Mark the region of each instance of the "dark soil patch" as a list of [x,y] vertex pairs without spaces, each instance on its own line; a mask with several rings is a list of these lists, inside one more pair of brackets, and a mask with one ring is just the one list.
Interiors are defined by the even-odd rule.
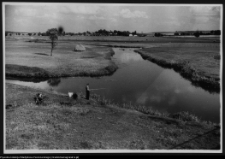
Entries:
[[50,56],[48,54],[42,53],[33,53],[39,55]]

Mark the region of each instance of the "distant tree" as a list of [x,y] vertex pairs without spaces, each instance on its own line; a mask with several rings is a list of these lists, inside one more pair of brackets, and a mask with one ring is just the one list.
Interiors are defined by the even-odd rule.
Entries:
[[221,35],[221,30],[213,30],[209,33],[211,33],[211,35]]
[[119,31],[115,30],[113,31],[113,35],[117,35],[117,32]]
[[164,35],[160,33],[155,33],[155,37],[160,37]]
[[29,36],[33,35],[31,34],[33,33],[28,33]]
[[58,29],[58,35],[60,36],[64,36],[65,34],[64,28],[61,26],[59,26]]
[[47,36],[47,34],[45,33],[41,33],[42,36]]
[[134,35],[136,35],[137,34],[135,30],[134,32],[131,33]]
[[53,29],[50,29],[46,32],[49,37],[49,38],[51,42],[50,41],[51,44],[51,57],[52,55],[53,49],[56,47],[58,38],[58,30],[55,28],[51,28]]
[[177,31],[173,34],[176,36],[180,35],[179,34]]
[[194,35],[197,39],[200,35],[200,32],[198,31],[197,30],[194,34]]

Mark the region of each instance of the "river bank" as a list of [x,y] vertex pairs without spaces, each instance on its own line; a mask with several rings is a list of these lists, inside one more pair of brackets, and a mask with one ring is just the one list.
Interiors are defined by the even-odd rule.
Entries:
[[[176,114],[166,117],[162,115],[155,113],[135,111],[135,107],[122,108],[123,106],[113,104],[106,100],[92,94],[90,101],[87,101],[82,93],[78,93],[79,97],[77,100],[70,99],[67,95],[59,94],[54,92],[6,83],[6,101],[7,109],[5,110],[6,116],[6,150],[19,149],[60,149],[64,150],[75,149],[79,150],[86,149],[99,149],[103,150],[110,149],[116,149],[155,150],[186,149],[218,150],[220,143],[220,129],[216,124],[198,121],[194,118],[189,117],[190,122],[186,120],[180,115]],[[33,98],[36,93],[43,93],[44,97],[44,103],[40,105],[35,104]],[[188,143],[184,143],[194,138],[196,138]]]
[[172,68],[179,73],[185,78],[191,81],[193,85],[201,87],[210,92],[214,92],[219,93],[220,91],[220,56],[219,47],[212,47],[205,45],[205,47],[192,46],[187,44],[183,46],[182,45],[173,47],[169,46],[156,47],[139,49],[134,51],[139,53],[143,58],[155,63],[165,68]]
[[5,71],[6,77],[24,77],[29,78],[33,77],[38,78],[61,77],[84,76],[99,76],[110,75],[114,73],[118,68],[114,62],[111,59],[114,53],[112,49],[107,47],[102,47],[86,46],[86,50],[78,52],[74,51],[73,44],[69,45],[65,44],[59,44],[56,50],[53,51],[53,56],[49,56],[49,49],[48,51],[49,44],[30,44],[27,42],[11,42],[6,48],[6,60]]

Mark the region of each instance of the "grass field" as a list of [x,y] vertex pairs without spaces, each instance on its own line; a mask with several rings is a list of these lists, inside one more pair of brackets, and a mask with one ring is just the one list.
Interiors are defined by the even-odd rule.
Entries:
[[[110,47],[131,47],[136,48],[137,52],[141,54],[143,58],[148,59],[164,67],[174,68],[178,72],[184,77],[191,81],[193,85],[200,86],[211,92],[220,92],[220,61],[221,57],[220,50],[220,37],[202,37],[198,38],[192,37],[182,37],[184,38],[173,37],[112,37],[68,36],[59,37],[58,45],[53,54],[54,57],[47,56],[50,52],[50,46],[48,37],[44,37],[36,36],[32,37],[26,36],[16,36],[12,37],[6,37],[6,76],[27,76],[27,68],[23,68],[19,69],[18,65],[21,65],[30,67],[37,67],[44,70],[38,70],[34,68],[30,71],[37,73],[29,73],[30,76],[53,76],[98,76],[111,74],[116,71],[117,67],[110,59],[110,57],[113,53]],[[75,44],[82,44],[88,47],[87,51],[81,53],[73,51]]]
[[192,81],[193,85],[199,85],[205,88],[210,91],[214,91],[219,92],[220,90],[220,45],[212,43],[197,43],[193,44],[191,43],[179,44],[167,44],[150,48],[145,48],[141,50],[137,50],[136,52],[140,53],[142,57],[158,64],[164,67],[173,68],[177,71],[184,77]]
[[20,41],[6,41],[6,76],[29,77],[51,77],[74,76],[94,76],[107,75],[112,74],[118,67],[111,61],[111,57],[114,53],[111,48],[104,47],[86,46],[86,51],[80,52],[74,51],[74,47],[79,43],[74,42],[70,43],[59,43],[57,47],[53,52],[53,56],[50,56],[50,43],[36,43]]
[[[219,36],[209,37],[201,37],[197,38],[193,37],[186,36],[188,37],[154,37],[150,36],[142,37],[137,37],[119,36],[60,36],[59,39],[59,41],[101,41],[102,42],[107,41],[114,42],[112,41],[119,42],[143,42],[150,43],[148,42],[165,43],[165,42],[186,43],[209,43],[211,42],[218,43],[220,42],[220,38]],[[26,40],[26,41],[38,39],[41,40],[48,40],[48,37],[46,36],[18,36],[14,35],[16,36],[7,36],[6,39],[9,40]]]
[[[150,109],[147,110],[143,107],[118,105],[108,102],[93,94],[90,101],[85,100],[81,93],[78,100],[72,100],[65,96],[44,90],[40,90],[6,83],[6,141],[6,149],[104,149],[148,149],[152,150],[159,149],[193,149],[197,150],[202,149],[219,149],[220,141],[220,131],[216,124],[201,121],[196,117],[190,114],[183,112],[175,114],[165,115],[158,112],[154,112]],[[174,38],[168,37],[164,38],[146,37],[60,37],[59,42],[56,48],[53,52],[53,56],[50,56],[50,45],[46,37],[22,37],[6,37],[5,54],[5,64],[6,77],[12,76],[17,77],[33,77],[37,78],[44,77],[79,76],[97,76],[108,75],[114,72],[118,68],[111,59],[113,52],[110,46],[117,47],[137,47],[137,51],[145,58],[150,60],[164,67],[169,67],[175,69],[190,80],[200,83],[205,80],[213,88],[218,89],[219,80],[220,46],[219,39],[215,37],[211,38]],[[45,97],[44,103],[39,106],[35,105],[33,98],[36,93],[43,93]],[[76,44],[83,44],[88,49],[83,52],[75,52],[74,48]],[[214,131],[206,135],[202,135],[212,130]],[[191,142],[184,143],[194,138]]]
[[[127,149],[144,150],[162,150],[179,149],[212,150],[218,150],[220,146],[220,129],[212,123],[200,122],[188,114],[184,114],[183,119],[181,114],[175,114],[170,117],[164,117],[159,114],[152,115],[148,114],[147,115],[134,110],[133,108],[125,109],[113,104],[108,103],[92,94],[90,101],[87,101],[81,93],[78,100],[71,99],[67,96],[45,91],[12,84],[6,84],[6,104],[11,106],[6,111],[6,150],[12,150],[35,149],[53,150],[57,149],[64,150],[71,150],[96,149],[100,150],[113,149],[129,150]],[[42,93],[44,96],[44,103],[40,105],[35,105],[33,98],[36,93]],[[184,142],[192,140],[186,143]]]

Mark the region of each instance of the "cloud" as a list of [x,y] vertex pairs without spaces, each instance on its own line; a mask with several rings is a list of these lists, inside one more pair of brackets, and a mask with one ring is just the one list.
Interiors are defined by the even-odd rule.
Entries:
[[215,17],[220,17],[220,15],[221,7],[219,6],[191,6],[189,10],[190,10],[191,13],[195,16],[200,16]]
[[188,6],[189,10],[187,13],[186,24],[183,24],[189,28],[192,26],[192,29],[200,29],[200,27],[203,31],[205,29],[207,30],[216,29],[214,30],[219,29],[221,8],[219,5],[207,5],[199,6],[201,5],[198,5],[194,6]]
[[32,7],[33,6],[26,6],[24,7],[19,7],[15,9],[15,13],[16,15],[25,16],[37,16],[39,13],[37,9]]
[[128,9],[122,9],[120,12],[120,16],[122,16],[124,18],[148,18],[147,14],[145,12],[141,11],[137,11],[137,10],[133,12],[132,12]]
[[92,5],[87,5],[81,4],[83,5],[75,4],[72,4],[68,5],[32,5],[16,6],[15,11],[15,15],[22,16],[38,17],[49,18],[52,16],[52,18],[55,18],[63,14],[72,15],[70,14],[87,15],[94,15],[100,12],[101,9],[100,6]]
[[73,5],[62,6],[58,6],[60,11],[66,13],[70,13],[85,14],[97,14],[100,10],[100,6],[94,5],[87,5],[81,4],[83,5],[75,4],[71,4]]
[[211,18],[205,17],[195,17],[195,20],[199,23],[207,23],[210,19]]
[[104,18],[106,17],[93,15],[91,16],[87,19],[94,20],[103,20],[107,18]]

